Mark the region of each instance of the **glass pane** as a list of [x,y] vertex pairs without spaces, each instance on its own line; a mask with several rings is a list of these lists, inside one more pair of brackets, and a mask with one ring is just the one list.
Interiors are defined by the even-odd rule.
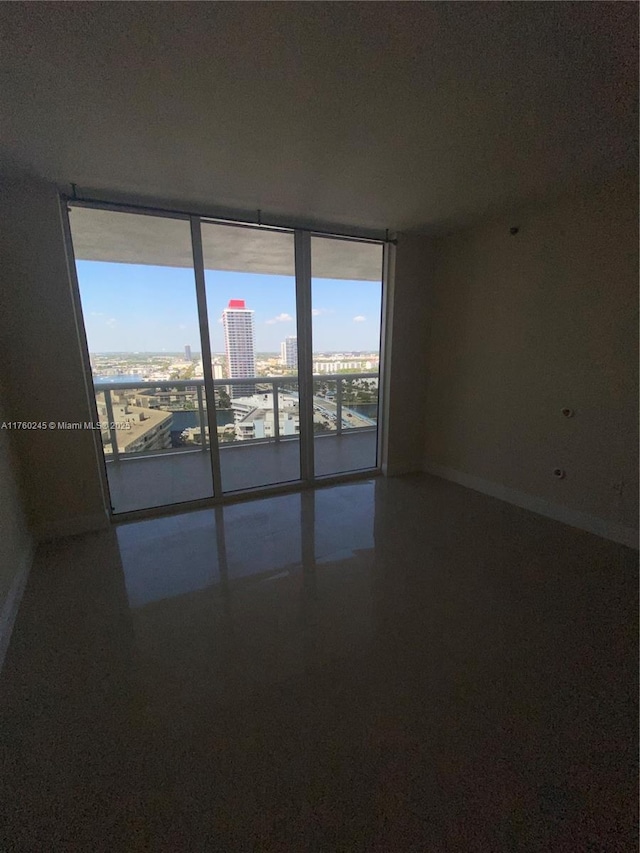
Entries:
[[300,476],[300,455],[294,240],[292,234],[237,226],[203,222],[202,229],[205,280],[218,418],[218,434],[223,492],[227,492],[298,480]]
[[314,419],[314,451],[316,476],[324,476],[376,467],[382,283],[382,245],[339,239],[311,237]]
[[189,223],[182,220],[77,207],[71,207],[70,218],[78,280],[112,507],[116,514],[213,496],[213,489],[209,451],[202,438],[206,407]]

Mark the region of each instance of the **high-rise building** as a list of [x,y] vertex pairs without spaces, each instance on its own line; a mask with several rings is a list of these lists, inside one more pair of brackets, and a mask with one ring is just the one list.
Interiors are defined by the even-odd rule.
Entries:
[[298,365],[297,346],[297,337],[293,336],[287,336],[281,344],[281,360],[284,367],[296,369]]
[[[255,352],[254,311],[246,308],[245,300],[231,299],[222,316],[224,330],[228,378],[235,379],[255,376]],[[245,383],[230,385],[230,397],[236,397],[255,393],[255,385]]]
[[184,352],[185,350],[185,359],[186,361],[190,361],[192,360],[192,356],[191,349],[190,345],[185,345]]

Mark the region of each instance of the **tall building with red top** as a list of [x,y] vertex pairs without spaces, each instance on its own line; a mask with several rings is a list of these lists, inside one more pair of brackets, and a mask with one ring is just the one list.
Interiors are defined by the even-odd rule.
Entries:
[[[246,308],[245,300],[231,299],[222,316],[224,329],[228,377],[234,379],[256,376],[255,350],[254,311]],[[236,397],[255,393],[255,385],[243,383],[230,385],[230,397]]]

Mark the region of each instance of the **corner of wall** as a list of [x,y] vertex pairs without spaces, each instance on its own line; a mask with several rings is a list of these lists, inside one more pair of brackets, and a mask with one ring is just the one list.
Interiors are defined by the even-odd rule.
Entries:
[[[574,187],[571,192],[439,239],[434,277],[432,332],[426,355],[425,427],[422,454],[423,470],[624,544],[637,548],[638,494],[638,367],[638,203],[637,178],[624,173],[590,187]],[[561,414],[567,406],[576,415],[568,418]],[[566,472],[566,476],[554,477],[555,470]]]
[[[93,420],[88,399],[71,289],[58,191],[54,184],[29,175],[15,175],[5,181],[0,199],[0,215],[4,286],[0,290],[0,354],[5,382],[5,408],[7,417],[14,421],[37,423],[83,422]],[[31,529],[38,533],[86,526],[86,517],[101,515],[105,508],[93,434],[88,431],[44,428],[18,432],[14,437],[14,449],[23,489],[25,513]]]
[[424,368],[428,335],[430,290],[433,255],[432,240],[427,235],[399,233],[395,249],[386,326],[387,343],[385,360],[387,412],[387,428],[384,473],[390,477],[421,471],[425,401]]
[[24,591],[35,551],[35,540],[28,526],[25,513],[10,428],[5,428],[6,416],[3,401],[0,395],[0,671],[4,661],[21,599]]

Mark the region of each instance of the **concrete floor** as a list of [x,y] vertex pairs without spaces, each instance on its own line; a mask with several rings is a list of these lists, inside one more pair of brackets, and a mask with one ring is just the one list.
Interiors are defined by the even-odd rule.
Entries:
[[[162,455],[127,459],[106,465],[112,504],[116,513],[126,512],[211,497],[213,492],[209,453],[195,451],[188,453],[168,453]],[[242,442],[220,446],[222,480],[224,491],[233,491],[293,481],[300,479],[300,444],[298,440],[286,440],[278,443],[253,444]],[[373,430],[317,437],[314,442],[316,476],[322,476],[376,467],[377,432]]]
[[367,481],[138,522],[41,546],[21,606],[0,685],[0,849],[10,851],[377,851],[479,851],[624,851],[636,849],[637,554],[621,546],[435,478],[416,477]]

